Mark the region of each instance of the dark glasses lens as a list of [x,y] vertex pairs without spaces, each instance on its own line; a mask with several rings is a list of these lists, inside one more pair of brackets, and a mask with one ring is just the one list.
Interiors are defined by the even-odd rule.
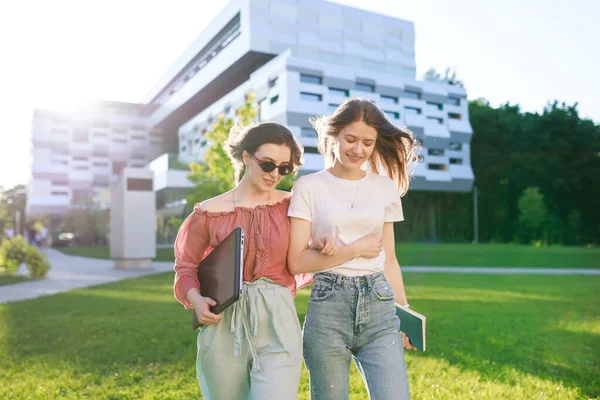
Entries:
[[280,175],[284,176],[290,174],[292,171],[292,167],[289,165],[283,165],[277,166],[274,162],[268,161],[263,161],[257,158],[256,156],[252,155],[252,156],[262,170],[263,171],[267,173],[270,173],[277,168]]
[[259,165],[262,170],[267,173],[271,172],[277,168],[280,175],[287,175],[291,173],[291,167],[287,165],[280,166],[278,167],[275,163],[271,162],[261,162]]

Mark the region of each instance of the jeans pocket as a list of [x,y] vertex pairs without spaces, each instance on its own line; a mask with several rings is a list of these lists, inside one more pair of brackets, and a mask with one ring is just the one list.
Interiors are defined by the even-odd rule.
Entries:
[[316,283],[313,287],[310,296],[310,301],[315,302],[320,302],[324,301],[328,298],[333,294],[334,289],[332,284]]
[[376,283],[373,287],[373,292],[375,296],[378,300],[385,301],[392,301],[394,298],[394,294],[390,284],[386,281]]

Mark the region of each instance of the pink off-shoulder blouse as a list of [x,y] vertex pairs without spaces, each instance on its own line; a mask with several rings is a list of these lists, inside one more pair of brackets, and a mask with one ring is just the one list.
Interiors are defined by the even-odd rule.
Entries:
[[199,209],[199,204],[195,205],[194,210],[183,223],[180,228],[174,245],[175,255],[175,272],[174,295],[187,308],[192,308],[186,297],[189,289],[202,287],[197,277],[197,268],[201,261],[232,232],[235,227],[241,227],[245,232],[244,255],[244,281],[251,282],[264,277],[289,288],[293,295],[301,287],[311,283],[311,274],[292,275],[287,266],[287,255],[290,233],[290,223],[287,215],[291,199],[287,198],[275,204],[258,206],[254,208],[238,207],[234,211],[220,212],[211,212]]

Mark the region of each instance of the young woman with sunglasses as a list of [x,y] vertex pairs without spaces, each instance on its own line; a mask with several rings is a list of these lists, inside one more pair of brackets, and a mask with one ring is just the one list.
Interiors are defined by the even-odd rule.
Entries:
[[[354,359],[366,385],[371,399],[386,400],[409,399],[408,377],[404,358],[404,348],[413,348],[400,329],[400,320],[395,316],[395,302],[408,306],[402,276],[395,252],[393,221],[403,221],[401,197],[408,189],[409,165],[416,161],[413,134],[407,129],[400,129],[393,125],[376,105],[369,101],[353,98],[340,105],[333,115],[312,120],[319,137],[319,150],[326,160],[326,169],[300,178],[295,184],[288,214],[291,218],[291,237],[287,260],[292,273],[316,272],[304,326],[304,357],[310,379],[311,398],[337,400],[348,399],[350,360]],[[357,239],[370,241],[370,247],[357,250],[354,243]],[[345,253],[351,260],[341,263],[331,261]],[[313,241],[323,248],[319,252],[311,249]]]
[[[193,308],[203,326],[197,337],[197,376],[204,398],[221,400],[258,399],[296,399],[302,361],[301,332],[293,300],[297,288],[309,282],[291,274],[287,266],[286,257],[289,242],[290,224],[287,215],[289,204],[289,193],[274,189],[284,176],[294,172],[300,165],[301,149],[291,132],[279,123],[266,122],[233,131],[225,147],[235,168],[237,184],[231,191],[196,205],[194,210],[181,226],[175,244],[175,297],[187,308]],[[197,265],[238,226],[245,230],[244,265],[244,282],[242,296],[236,303],[218,315],[211,313],[209,307],[216,304],[212,299],[202,296],[202,283],[197,280]]]

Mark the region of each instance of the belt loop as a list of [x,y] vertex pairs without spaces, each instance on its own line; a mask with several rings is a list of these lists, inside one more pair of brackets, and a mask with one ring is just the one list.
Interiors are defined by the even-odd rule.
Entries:
[[336,273],[336,278],[334,283],[334,287],[339,290],[342,287],[343,283],[343,278],[341,275],[337,274]]
[[369,293],[372,289],[372,275],[368,275],[364,277],[366,281],[367,291],[369,291]]

